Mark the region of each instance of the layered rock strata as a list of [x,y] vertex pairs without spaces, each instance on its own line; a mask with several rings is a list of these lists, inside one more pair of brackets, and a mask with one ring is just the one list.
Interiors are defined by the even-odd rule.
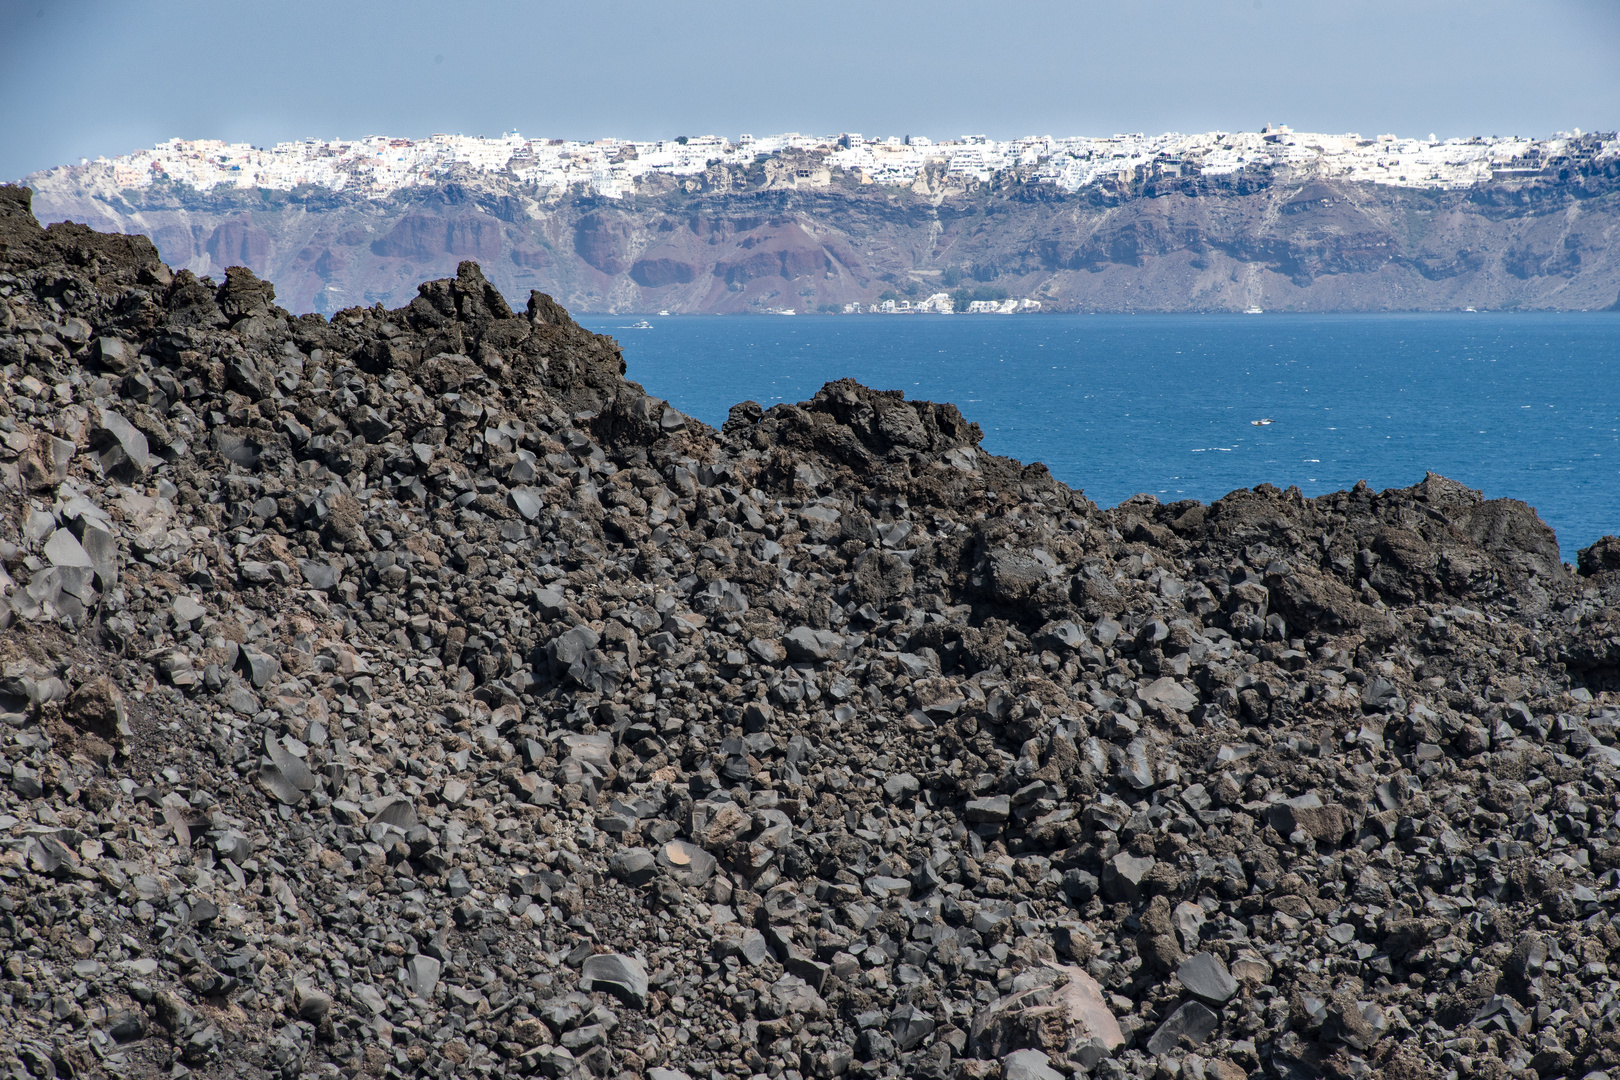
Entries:
[[1415,190],[1274,172],[1154,180],[1069,193],[1010,177],[989,185],[938,172],[912,189],[864,185],[848,177],[814,190],[761,165],[736,176],[722,167],[699,179],[651,177],[622,199],[543,191],[499,175],[464,176],[378,198],[319,189],[198,191],[176,183],[116,192],[85,183],[77,167],[36,174],[39,216],[151,237],[171,265],[214,276],[238,263],[276,281],[288,306],[331,313],[354,304],[408,304],[422,278],[452,273],[460,260],[478,259],[487,277],[510,296],[541,288],[578,312],[738,313],[791,308],[803,313],[890,298],[917,302],[939,291],[983,299],[1005,296],[1035,298],[1049,311],[1316,311],[1604,309],[1620,297],[1620,258],[1611,239],[1620,210],[1620,162],[1575,175],[1449,191]]

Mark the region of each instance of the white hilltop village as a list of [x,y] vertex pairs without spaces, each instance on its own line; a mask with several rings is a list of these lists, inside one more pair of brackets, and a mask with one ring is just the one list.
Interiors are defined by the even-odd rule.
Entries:
[[799,170],[810,187],[830,184],[833,170],[842,170],[859,182],[888,186],[911,186],[930,164],[940,163],[948,173],[986,183],[1008,172],[1070,192],[1103,182],[1155,176],[1218,176],[1282,166],[1330,179],[1418,188],[1456,189],[1507,179],[1546,175],[1552,162],[1590,163],[1620,156],[1620,139],[1613,133],[1561,132],[1542,140],[1511,136],[1433,139],[1306,133],[1269,125],[1261,131],[1061,138],[1034,136],[1002,141],[979,136],[939,142],[916,136],[867,139],[858,134],[741,136],[735,142],[715,135],[661,141],[528,139],[514,132],[495,138],[437,133],[421,140],[384,137],[283,142],[267,148],[215,140],[173,139],[124,156],[80,160],[81,181],[103,181],[118,189],[143,188],[165,180],[203,191],[232,187],[289,190],[308,185],[382,200],[405,187],[435,184],[463,174],[500,174],[543,190],[581,188],[600,197],[622,198],[645,176],[697,176],[717,166],[740,168],[795,150],[818,156],[820,167]]
[[[141,151],[49,170],[30,179],[69,184],[82,192],[107,197],[168,183],[207,193],[223,189],[292,190],[308,186],[381,201],[404,189],[484,176],[505,178],[547,197],[577,194],[620,200],[651,177],[713,178],[777,160],[776,184],[812,190],[840,183],[931,191],[927,178],[934,173],[960,184],[987,183],[1010,177],[1072,193],[1086,188],[1286,169],[1292,179],[1314,178],[1419,189],[1459,190],[1488,183],[1555,179],[1620,158],[1620,139],[1615,132],[1559,132],[1546,139],[1496,135],[1446,140],[1295,132],[1286,126],[1268,125],[1260,131],[1056,138],[1041,135],[1002,141],[976,135],[939,143],[920,136],[865,138],[861,134],[741,136],[734,142],[716,135],[653,141],[531,139],[514,132],[495,137],[436,134],[423,138],[306,139],[264,147],[213,140],[172,139]],[[939,292],[921,301],[885,300],[865,309],[874,313],[953,313],[952,295]],[[972,301],[971,313],[1015,313],[1040,310],[1034,300]]]

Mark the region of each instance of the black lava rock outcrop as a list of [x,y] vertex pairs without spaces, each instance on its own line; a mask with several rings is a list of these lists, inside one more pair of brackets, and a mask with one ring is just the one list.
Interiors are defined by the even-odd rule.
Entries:
[[34,222],[25,190],[0,188],[0,624],[0,1069],[15,1077],[203,1075],[264,1077],[1033,1078],[1584,1077],[1620,1067],[1620,540],[1605,538],[1567,567],[1534,512],[1431,475],[1409,489],[1307,498],[1263,485],[1206,505],[1137,498],[1105,511],[1034,466],[987,454],[957,409],[837,381],[800,405],[739,405],[717,432],[625,381],[619,349],[538,293],[517,313],[470,262],[402,307],[294,317],[245,269],[216,282],[168,270],[144,240]]

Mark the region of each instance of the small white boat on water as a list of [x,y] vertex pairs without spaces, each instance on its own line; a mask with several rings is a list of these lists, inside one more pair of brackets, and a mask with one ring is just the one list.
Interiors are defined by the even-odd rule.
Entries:
[[1250,422],[1252,426],[1268,426],[1276,422],[1271,418],[1264,418],[1256,420]]
[[660,316],[667,316],[671,313],[667,310],[660,310],[657,314]]
[[638,322],[620,327],[622,329],[649,329],[653,328],[652,324],[645,320],[639,320]]
[[1257,306],[1252,306],[1245,309],[1243,313],[1252,315],[1263,314],[1263,309]]

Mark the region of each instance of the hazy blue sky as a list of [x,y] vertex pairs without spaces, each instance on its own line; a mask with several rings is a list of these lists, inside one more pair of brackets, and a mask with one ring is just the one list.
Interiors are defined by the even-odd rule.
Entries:
[[935,137],[1256,129],[1269,120],[1301,129],[1418,135],[1531,134],[1620,127],[1620,5],[1611,0],[1165,0],[1150,3],[1041,0],[826,0],[813,4],[742,0],[522,2],[180,2],[176,0],[0,0],[0,179],[98,154],[117,155],[174,136],[268,143],[289,138],[518,130],[530,136],[649,138],[700,133],[855,132]]

